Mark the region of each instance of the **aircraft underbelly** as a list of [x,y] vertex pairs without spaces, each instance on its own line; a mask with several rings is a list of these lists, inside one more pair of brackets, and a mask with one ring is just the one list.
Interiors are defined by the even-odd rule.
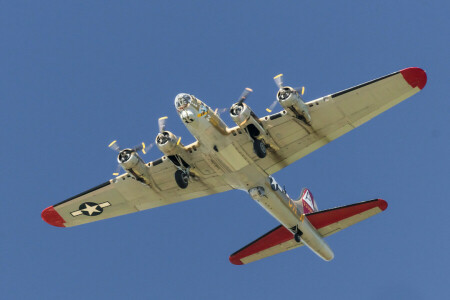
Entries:
[[279,188],[275,181],[273,181],[271,177],[265,179],[264,183],[250,189],[248,191],[251,197],[284,226],[290,230],[298,224],[301,213],[291,202],[292,202],[287,194]]

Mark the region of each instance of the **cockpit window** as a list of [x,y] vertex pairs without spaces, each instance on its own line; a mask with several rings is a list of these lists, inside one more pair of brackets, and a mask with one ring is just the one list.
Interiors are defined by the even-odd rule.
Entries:
[[178,112],[186,108],[191,102],[191,97],[189,94],[181,93],[183,94],[178,94],[175,99],[175,106]]

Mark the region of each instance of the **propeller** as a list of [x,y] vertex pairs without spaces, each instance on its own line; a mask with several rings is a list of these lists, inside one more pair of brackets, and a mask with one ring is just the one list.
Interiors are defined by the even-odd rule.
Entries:
[[[144,155],[145,154],[146,154],[148,150],[153,146],[151,145],[150,144],[147,148],[144,142],[142,142],[142,143],[130,149],[136,152],[142,151]],[[123,149],[119,145],[116,139],[114,141],[110,143],[108,147],[114,151],[119,152],[121,152]]]
[[120,173],[121,168],[120,164],[118,164],[116,169],[114,173],[111,174],[114,176],[118,176]]
[[266,111],[270,113],[271,113],[274,108],[278,102],[277,98],[269,107],[270,108],[266,108]]
[[220,115],[221,114],[227,111],[229,109],[225,108],[216,108],[216,111],[215,109],[214,114],[218,115],[219,117]]
[[[119,145],[117,141],[118,140],[115,140],[109,144],[108,147],[114,151],[118,152],[119,154],[119,158],[124,161],[128,160],[131,155],[132,152],[137,152],[141,151],[144,155],[153,147],[153,143],[146,146],[144,142],[130,149],[122,149]],[[119,163],[115,171],[112,175],[117,176],[120,174],[120,169],[121,167]]]
[[166,121],[168,118],[169,117],[165,116],[158,119],[159,132],[161,133],[165,131],[166,123]]
[[283,74],[279,74],[273,78],[275,82],[279,89],[281,89],[283,86]]
[[242,105],[242,104],[246,99],[251,92],[253,92],[253,90],[247,87],[246,87],[242,93],[238,101],[238,105]]
[[[280,90],[283,88],[283,74],[278,74],[273,78],[276,84]],[[278,101],[278,99],[277,99],[268,107],[270,108],[266,108],[266,111],[270,113],[272,112],[272,111],[276,105]]]
[[245,88],[240,97],[237,103],[233,104],[230,110],[230,113],[233,115],[239,115],[243,109],[244,108],[242,104],[244,103],[250,93],[254,91],[253,90],[247,87],[248,88]]
[[[114,151],[115,151],[119,153],[119,159],[125,161],[127,161],[129,157],[130,157],[132,152],[137,152],[141,151],[144,155],[148,153],[150,150],[155,144],[151,143],[147,145],[143,142],[140,144],[130,149],[128,148],[124,148],[126,149],[121,148],[117,141],[118,140],[115,140],[109,144],[108,147]],[[158,119],[158,125],[160,133],[162,133],[165,131],[167,116],[165,116]],[[116,170],[113,174],[114,176],[118,176],[120,171],[121,166],[119,164]],[[177,145],[180,143],[181,137],[177,140]]]
[[[275,82],[279,89],[279,90],[283,91],[284,90],[283,81],[283,74],[279,74],[273,78]],[[305,87],[303,86],[304,87],[294,88],[292,89],[295,91],[302,96],[303,96],[305,91]],[[277,99],[268,107],[270,108],[266,108],[266,112],[267,110],[270,114],[278,102],[278,99]]]

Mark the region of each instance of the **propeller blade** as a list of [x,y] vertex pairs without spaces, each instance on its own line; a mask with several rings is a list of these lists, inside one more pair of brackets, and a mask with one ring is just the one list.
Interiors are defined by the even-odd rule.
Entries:
[[148,145],[144,147],[143,146],[142,152],[144,155],[147,154],[154,145],[154,143],[152,143]]
[[281,89],[283,86],[283,74],[280,74],[278,75],[273,78],[275,82],[279,89]]
[[270,106],[269,108],[266,108],[266,111],[270,113],[271,113],[274,108],[278,102],[278,100],[275,100]]
[[303,96],[305,91],[305,87],[304,86],[302,87],[298,87],[293,90],[297,91],[301,96]]
[[169,117],[165,116],[158,119],[158,124],[160,133],[163,133],[161,132],[165,131],[166,122],[165,120]]
[[253,90],[247,87],[246,87],[242,93],[239,99],[238,103],[241,104],[243,103],[251,92],[253,92]]
[[145,144],[143,141],[141,144],[134,147],[133,150],[137,152],[142,151],[140,150],[145,150]]
[[115,140],[109,144],[108,147],[113,150],[118,152],[120,151],[120,147],[117,142],[117,140]]
[[221,116],[219,115],[225,112],[229,109],[226,108],[216,108],[215,112],[213,113],[215,114],[219,116]]
[[121,167],[122,166],[118,165],[115,172],[113,173],[112,174],[112,175],[117,176],[121,173],[120,172]]

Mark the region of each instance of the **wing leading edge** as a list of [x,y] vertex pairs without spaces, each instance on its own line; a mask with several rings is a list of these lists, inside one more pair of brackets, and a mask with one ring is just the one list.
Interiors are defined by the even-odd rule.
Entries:
[[[309,221],[318,231],[322,237],[326,237],[383,211],[388,207],[387,202],[381,199],[376,199],[359,203],[317,212],[305,215]],[[294,239],[293,234],[287,229],[284,226],[280,225],[256,240],[247,245],[234,253],[229,258],[230,262],[236,265],[240,265],[245,264],[289,250],[303,246],[303,243],[297,243]]]

